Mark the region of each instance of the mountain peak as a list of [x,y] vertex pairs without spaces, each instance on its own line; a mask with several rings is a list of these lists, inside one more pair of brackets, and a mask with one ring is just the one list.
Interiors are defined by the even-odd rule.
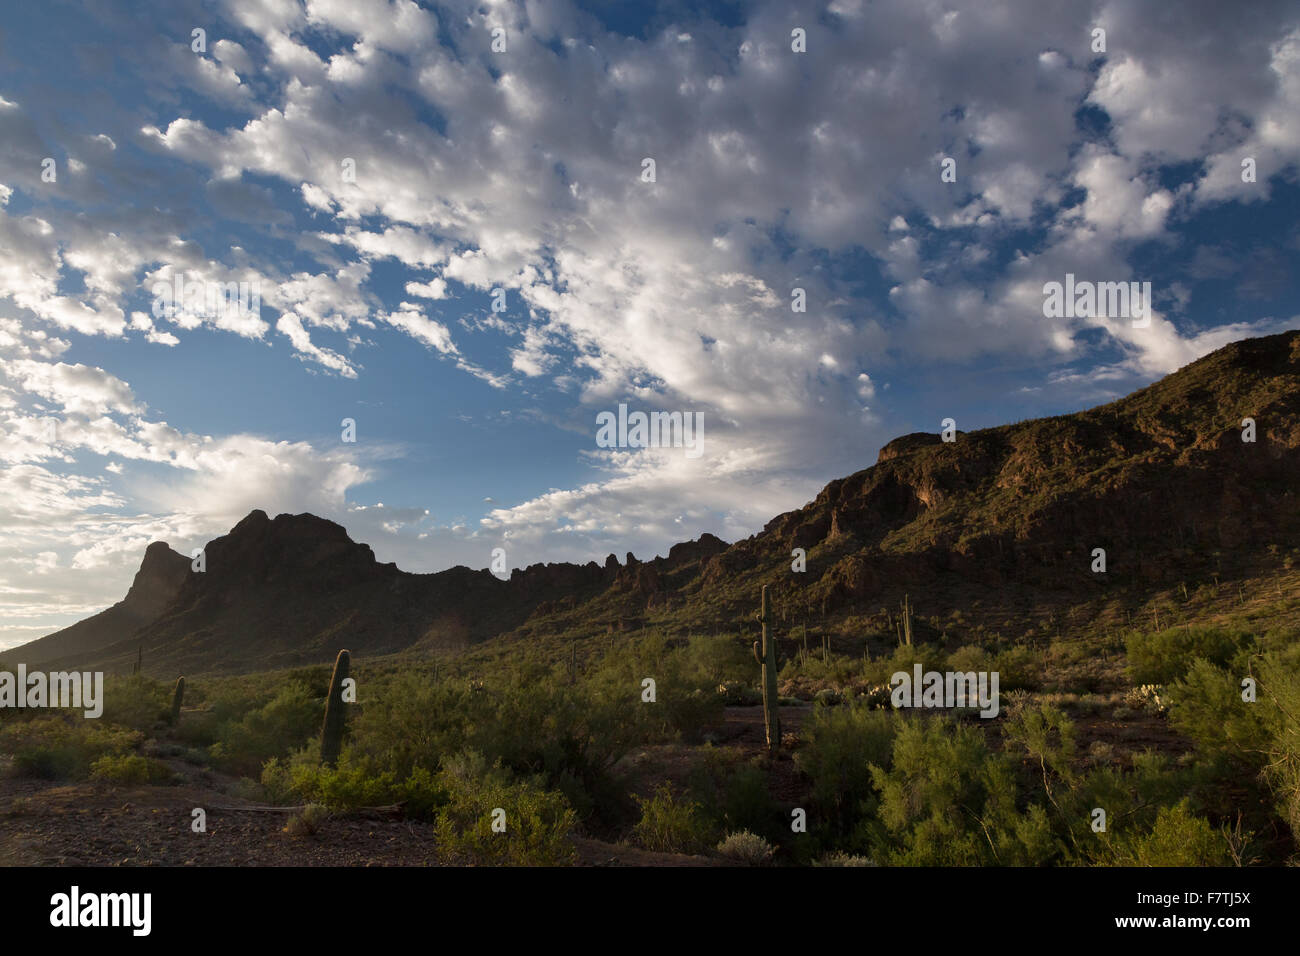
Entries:
[[263,528],[270,523],[270,519],[266,512],[260,509],[254,509],[231,529],[231,534],[246,533]]
[[[664,558],[607,557],[603,565],[541,564],[514,570],[508,582],[462,567],[427,575],[408,574],[380,563],[338,523],[313,515],[251,512],[226,534],[207,543],[202,574],[160,541],[149,546],[126,601],[21,650],[19,660],[72,656],[126,669],[144,646],[146,667],[192,671],[279,666],[326,658],[344,644],[370,653],[457,648],[497,635],[538,635],[559,627],[609,628],[649,617],[691,630],[702,620],[721,625],[751,612],[759,585],[775,585],[784,612],[819,610],[824,626],[893,632],[892,606],[903,599],[935,611],[951,606],[959,593],[964,617],[939,627],[955,641],[1026,625],[1028,611],[1007,601],[1007,593],[1027,594],[1033,610],[1081,631],[1115,607],[1140,606],[1155,588],[1234,578],[1247,584],[1281,562],[1276,549],[1300,536],[1293,477],[1300,472],[1300,331],[1232,344],[1123,399],[1084,411],[959,433],[954,443],[928,432],[904,435],[885,445],[876,464],[828,483],[808,505],[772,518],[760,533],[730,545],[710,533],[673,546]],[[1103,579],[1089,570],[1093,547],[1105,548],[1113,574]],[[791,551],[804,548],[806,564],[791,582]],[[1241,422],[1255,422],[1247,438]]]
[[165,542],[155,541],[147,547],[139,569],[123,602],[124,608],[143,619],[151,619],[157,616],[174,597],[190,570],[190,560],[174,550]]

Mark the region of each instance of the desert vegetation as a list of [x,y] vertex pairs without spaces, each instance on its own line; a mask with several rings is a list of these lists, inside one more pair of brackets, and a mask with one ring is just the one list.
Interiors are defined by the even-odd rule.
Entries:
[[[806,651],[804,632],[786,633],[779,686],[787,734],[778,750],[762,746],[761,716],[748,739],[728,728],[763,699],[749,633],[671,636],[658,632],[487,647],[447,660],[385,657],[352,661],[357,690],[335,760],[321,759],[330,664],[241,676],[189,679],[180,716],[173,718],[174,684],[138,675],[110,678],[101,720],[51,711],[4,711],[0,745],[9,778],[91,783],[100,787],[169,787],[191,772],[211,774],[232,797],[286,810],[285,840],[325,839],[322,821],[380,809],[428,826],[436,862],[549,865],[575,862],[574,835],[663,854],[702,855],[726,865],[1239,865],[1295,862],[1300,803],[1300,635],[1290,628],[1255,629],[1239,624],[1101,634],[1093,644],[899,642],[883,632],[861,649],[835,651],[833,639]],[[1003,707],[994,720],[968,710],[934,713],[894,709],[888,695],[889,675],[919,663],[930,669],[1001,671]],[[1245,678],[1254,682],[1254,701],[1242,700]],[[1106,830],[1094,827],[1097,808],[1105,810]],[[654,680],[654,700],[646,700],[646,677]]]

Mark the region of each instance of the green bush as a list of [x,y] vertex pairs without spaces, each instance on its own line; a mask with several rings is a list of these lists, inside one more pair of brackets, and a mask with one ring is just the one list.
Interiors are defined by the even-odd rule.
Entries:
[[302,681],[292,680],[277,689],[271,699],[261,706],[247,711],[239,720],[230,720],[221,725],[218,735],[219,749],[210,750],[214,760],[230,771],[245,774],[255,773],[267,759],[284,755],[319,735],[324,711],[324,701],[315,697],[311,689]]
[[1223,756],[1247,768],[1259,769],[1271,734],[1268,702],[1245,703],[1242,699],[1241,677],[1207,660],[1194,661],[1182,679],[1165,689],[1170,724],[1194,741],[1204,756]]
[[688,779],[688,789],[691,797],[698,802],[711,834],[747,830],[774,842],[789,832],[788,818],[771,794],[766,773],[753,762],[738,759],[729,751],[716,751],[709,748],[702,753],[703,759],[694,766]]
[[672,853],[698,853],[708,845],[709,837],[701,806],[693,801],[675,797],[669,784],[665,783],[650,798],[637,798],[641,808],[641,818],[633,828],[632,836],[636,843],[649,850]]
[[1135,684],[1170,684],[1185,676],[1194,660],[1201,659],[1219,666],[1227,665],[1244,649],[1254,645],[1254,638],[1248,633],[1216,627],[1178,627],[1151,633],[1135,632],[1126,639],[1129,676]]
[[[452,858],[481,864],[547,866],[571,863],[576,855],[568,836],[578,820],[561,794],[543,789],[537,781],[516,779],[500,765],[489,767],[480,753],[468,752],[449,759],[438,781],[447,791],[449,803],[440,810],[436,827],[441,851]],[[498,810],[504,810],[504,833],[493,829]]]
[[753,658],[750,646],[741,639],[729,636],[692,636],[684,650],[684,672],[692,675],[699,686],[715,686],[731,682],[751,685],[756,679],[757,665]]
[[903,865],[980,865],[986,862],[983,837],[973,816],[983,804],[983,776],[988,755],[982,732],[974,727],[956,724],[948,717],[927,719],[917,718],[901,721],[894,739],[891,767],[872,765],[871,770],[875,786],[880,792],[880,819],[894,839],[891,862]]
[[1264,721],[1269,728],[1269,734],[1265,747],[1266,758],[1265,777],[1272,789],[1278,812],[1291,831],[1293,841],[1300,849],[1300,717],[1300,644],[1295,644],[1280,653],[1267,653],[1258,665],[1260,699],[1256,706],[1264,706]]
[[311,803],[304,806],[300,812],[291,816],[282,831],[292,837],[302,837],[315,835],[330,816],[329,810],[321,804]]
[[133,754],[107,754],[97,759],[91,766],[90,775],[92,779],[128,785],[155,784],[167,782],[174,778],[170,768],[160,760]]
[[393,771],[379,769],[372,759],[345,745],[338,763],[332,767],[320,765],[318,747],[308,746],[284,759],[273,758],[263,767],[261,783],[268,800],[281,804],[299,800],[320,804],[332,810],[343,811],[400,805],[405,816],[415,819],[430,819],[447,800],[447,794],[434,775],[422,767],[417,767],[401,780]]
[[999,673],[999,693],[1005,693],[1015,689],[1036,690],[1041,687],[1043,676],[1043,663],[1041,654],[1032,648],[1023,646],[1013,646],[1004,649],[995,654],[987,666],[988,670]]
[[139,674],[126,676],[108,675],[105,680],[103,713],[99,719],[107,723],[120,725],[144,732],[148,732],[167,722],[170,714],[171,689],[159,682]]
[[105,724],[101,721],[56,714],[7,723],[0,727],[0,750],[14,755],[13,770],[17,775],[55,780],[82,780],[89,775],[93,763],[105,755],[121,755],[133,752],[144,739],[140,732]]
[[795,753],[795,765],[811,781],[811,801],[819,819],[825,821],[826,836],[854,844],[854,849],[865,849],[863,835],[853,836],[860,825],[874,817],[878,803],[876,782],[871,766],[890,766],[899,717],[892,710],[872,710],[864,700],[844,706],[815,708],[801,727],[801,746]]
[[1159,809],[1154,825],[1150,831],[1122,843],[1118,849],[1115,862],[1119,865],[1150,867],[1201,867],[1230,865],[1227,842],[1207,821],[1194,815],[1189,808],[1188,801],[1184,800],[1172,807],[1163,807]]

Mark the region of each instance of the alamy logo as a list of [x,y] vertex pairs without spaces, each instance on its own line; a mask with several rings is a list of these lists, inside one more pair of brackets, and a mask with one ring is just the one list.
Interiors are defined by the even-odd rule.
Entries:
[[84,717],[93,719],[101,716],[103,708],[103,672],[28,672],[25,664],[18,664],[17,675],[8,671],[0,671],[0,708],[54,707],[59,708],[84,708]]
[[55,927],[131,927],[135,936],[149,936],[151,929],[151,893],[81,893],[78,886],[73,885],[68,893],[56,893],[51,898],[50,924]]
[[626,404],[619,404],[617,415],[610,411],[599,412],[596,419],[597,429],[596,444],[603,448],[635,448],[668,447],[686,448],[686,458],[693,459],[701,457],[703,437],[703,414],[699,412],[651,412],[635,411],[628,413]]
[[981,717],[987,718],[996,717],[1000,709],[999,672],[922,672],[922,665],[918,663],[914,665],[913,675],[899,671],[891,676],[890,684],[893,688],[891,700],[895,708],[934,708],[979,707]]
[[1043,314],[1049,318],[1091,318],[1100,317],[1133,319],[1132,328],[1144,328],[1150,326],[1152,295],[1150,282],[1106,282],[1076,281],[1073,273],[1067,273],[1064,284],[1054,281],[1043,284],[1044,297]]
[[152,288],[154,299],[152,310],[155,318],[174,318],[178,313],[209,318],[260,316],[260,281],[221,282],[202,280],[186,281],[185,272],[176,272],[171,282],[161,281],[154,284]]

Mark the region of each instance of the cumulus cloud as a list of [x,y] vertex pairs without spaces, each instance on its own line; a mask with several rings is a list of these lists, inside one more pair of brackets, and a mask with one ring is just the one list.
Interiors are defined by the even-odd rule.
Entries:
[[[1187,274],[1148,276],[1143,244],[1172,248],[1186,219],[1227,200],[1263,201],[1300,158],[1300,28],[1294,8],[1268,1],[1246,18],[1199,0],[1165,10],[1132,0],[1051,6],[1029,0],[938,7],[901,0],[839,0],[807,23],[808,53],[792,53],[788,4],[756,3],[737,26],[682,13],[670,29],[621,37],[576,3],[501,5],[453,2],[435,13],[407,0],[230,1],[218,9],[207,57],[164,35],[145,40],[136,88],[155,90],[146,110],[106,107],[63,162],[57,193],[39,179],[40,159],[55,153],[46,105],[23,88],[0,99],[0,348],[15,467],[59,470],[76,449],[114,458],[122,468],[49,493],[66,500],[145,501],[170,528],[206,528],[259,493],[353,517],[398,552],[418,535],[449,549],[480,534],[510,536],[540,556],[586,556],[603,546],[654,549],[705,528],[736,537],[811,496],[823,481],[860,466],[908,413],[891,404],[887,377],[940,363],[1038,362],[1037,388],[1070,396],[1075,374],[1137,385],[1231,339],[1284,325],[1272,316],[1185,317],[1197,302]],[[624,401],[703,414],[711,448],[706,458],[588,449],[586,479],[449,526],[392,508],[382,517],[346,497],[372,473],[356,462],[245,434],[189,436],[140,403],[112,368],[65,356],[74,340],[125,338],[182,352],[187,337],[214,334],[296,357],[305,371],[365,383],[369,348],[408,348],[530,410],[563,431],[589,435],[594,414]],[[1042,286],[1069,273],[1097,281],[1155,280],[1163,304],[1144,329],[1110,317],[1045,318]],[[178,277],[209,287],[255,285],[260,309],[154,309],[151,289]],[[50,576],[127,553],[148,524],[86,519],[78,559],[54,547]],[[37,401],[62,414],[59,443],[44,449]],[[1087,44],[1094,25],[1107,29],[1110,52],[1094,57]],[[146,462],[168,469],[146,489],[135,469]],[[1233,255],[1206,250],[1187,259],[1206,268]],[[490,52],[490,30],[506,28],[509,53]],[[500,315],[482,305],[498,289],[510,304]],[[1258,182],[1242,182],[1241,159],[1256,160]],[[1171,185],[1170,165],[1195,169]]]

